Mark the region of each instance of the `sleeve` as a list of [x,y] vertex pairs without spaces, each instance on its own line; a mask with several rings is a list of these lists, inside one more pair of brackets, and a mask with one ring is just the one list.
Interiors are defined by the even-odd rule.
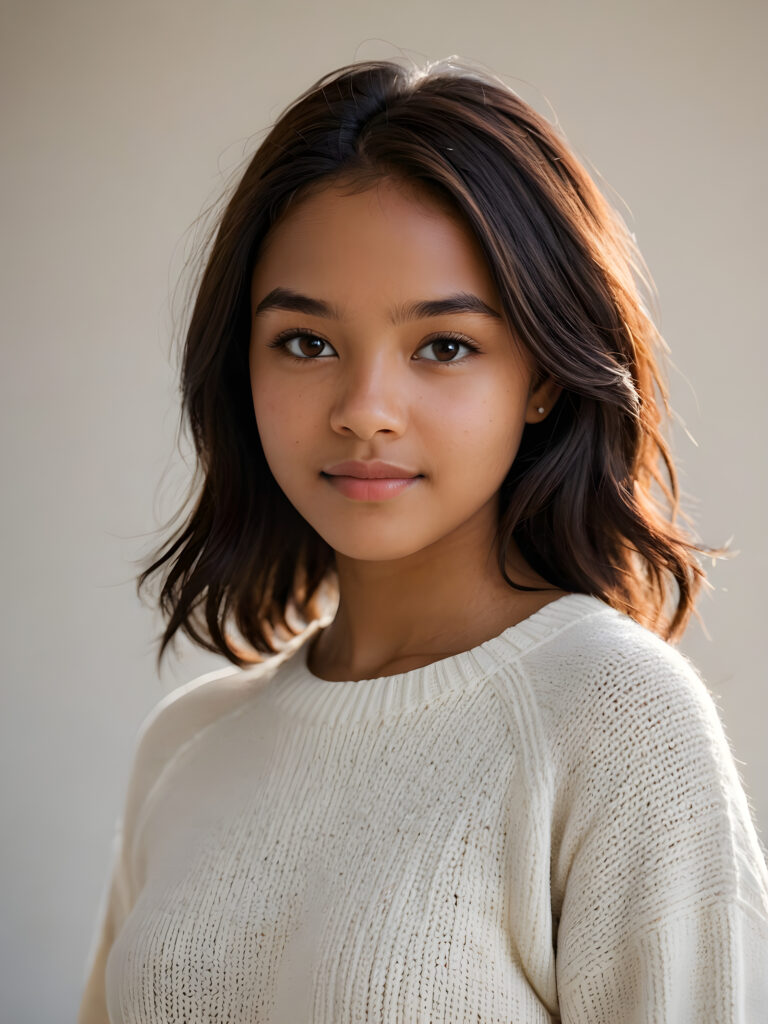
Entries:
[[87,962],[84,988],[76,1024],[110,1024],[106,995],[106,965],[110,950],[132,908],[136,898],[135,886],[130,863],[131,842],[138,814],[152,787],[183,735],[185,702],[178,699],[199,681],[178,688],[160,700],[144,719],[137,732],[122,813],[115,824],[109,867],[97,914],[97,922]]
[[122,814],[114,829],[109,870],[100,902],[95,932],[87,962],[85,983],[76,1024],[110,1024],[107,1006],[105,969],[110,950],[137,898],[136,883],[131,868],[130,855],[136,824],[143,806],[157,780],[177,749],[200,729],[212,712],[209,707],[211,701],[204,684],[226,674],[226,670],[210,673],[177,688],[160,700],[144,719],[137,732]]
[[280,656],[263,661],[244,673],[231,666],[206,673],[178,687],[161,699],[145,718],[138,730],[123,810],[114,830],[110,865],[99,907],[97,925],[87,960],[86,975],[77,1024],[110,1024],[107,1006],[105,971],[109,953],[138,896],[139,883],[132,875],[130,855],[141,812],[163,771],[179,750],[220,717],[231,712],[253,693],[255,687],[266,683],[281,661]]
[[556,928],[556,974],[561,1024],[753,1024],[768,1020],[768,871],[751,813],[716,706],[700,677],[684,656],[660,639],[638,655],[617,656],[590,693],[589,710],[564,745],[569,746],[557,847],[553,852],[553,912]]
[[105,981],[106,963],[111,947],[131,908],[130,884],[123,837],[123,821],[119,818],[114,831],[111,860],[97,915],[97,926],[87,960],[85,982],[77,1020],[77,1024],[110,1024],[106,1000]]

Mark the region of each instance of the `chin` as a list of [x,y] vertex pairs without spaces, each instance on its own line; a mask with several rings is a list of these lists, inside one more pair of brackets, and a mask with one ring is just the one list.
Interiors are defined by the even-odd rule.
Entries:
[[379,524],[346,531],[342,534],[338,529],[325,531],[310,523],[316,531],[337,554],[343,557],[363,562],[384,562],[405,558],[416,553],[438,538],[428,538],[420,544],[411,530],[404,529],[402,524],[393,527],[392,536],[388,538]]

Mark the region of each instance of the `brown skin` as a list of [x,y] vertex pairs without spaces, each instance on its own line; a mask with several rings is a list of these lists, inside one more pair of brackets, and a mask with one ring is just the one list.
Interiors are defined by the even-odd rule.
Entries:
[[[252,393],[259,434],[270,470],[291,503],[335,551],[341,597],[334,621],[316,637],[307,661],[312,672],[329,680],[358,680],[407,671],[474,647],[527,617],[565,592],[551,588],[539,593],[515,592],[501,578],[493,538],[498,516],[498,492],[517,451],[525,424],[546,417],[561,390],[550,379],[540,380],[505,322],[473,313],[448,314],[391,324],[389,312],[399,305],[462,291],[475,294],[500,313],[500,300],[478,242],[460,218],[406,184],[388,179],[354,196],[332,186],[296,204],[271,231],[263,247],[252,279],[252,309],[278,285],[338,306],[342,320],[274,309],[253,318],[250,352]],[[411,468],[425,477],[388,501],[362,502],[343,496],[320,475],[320,470],[344,459],[380,459]],[[507,568],[513,579],[526,585],[548,587],[513,546]],[[459,332],[482,349],[476,354],[436,339],[444,331]],[[285,350],[268,345],[285,328],[306,328],[313,337],[292,339]]]

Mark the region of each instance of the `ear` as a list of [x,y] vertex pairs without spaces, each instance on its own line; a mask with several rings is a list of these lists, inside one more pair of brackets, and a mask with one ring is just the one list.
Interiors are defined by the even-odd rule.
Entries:
[[[551,410],[562,391],[562,386],[556,384],[550,376],[540,374],[536,374],[531,384],[526,411],[525,423],[537,423],[544,420]],[[543,408],[543,412],[538,411]]]

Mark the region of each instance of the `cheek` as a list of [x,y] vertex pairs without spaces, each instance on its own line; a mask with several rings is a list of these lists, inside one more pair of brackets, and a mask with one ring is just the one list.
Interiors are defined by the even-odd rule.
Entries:
[[434,444],[452,460],[461,463],[464,473],[476,477],[505,475],[517,452],[525,422],[525,395],[518,386],[511,386],[501,381],[486,379],[482,388],[435,409],[435,415],[431,415],[429,431]]
[[251,386],[254,411],[259,434],[266,451],[267,446],[290,446],[302,432],[302,427],[307,418],[308,406],[301,388],[281,386],[279,379],[269,375],[253,376]]
[[292,501],[297,496],[296,488],[303,486],[307,465],[313,466],[318,459],[317,442],[324,434],[321,412],[317,399],[310,401],[311,391],[307,386],[297,386],[297,381],[282,382],[273,374],[269,379],[263,378],[251,386],[257,431],[265,459],[275,479]]

